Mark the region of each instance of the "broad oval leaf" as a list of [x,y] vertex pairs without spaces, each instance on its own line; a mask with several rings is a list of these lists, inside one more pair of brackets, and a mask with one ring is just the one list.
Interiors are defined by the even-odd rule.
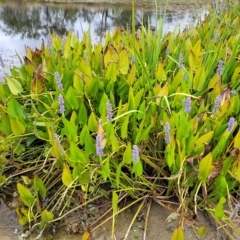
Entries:
[[211,152],[203,158],[200,162],[199,164],[199,168],[198,179],[204,183],[204,185],[207,181],[208,177],[211,173],[212,169],[211,165],[212,163],[212,154]]
[[67,187],[71,185],[73,181],[73,180],[70,169],[69,168],[67,164],[65,162],[63,166],[62,180],[63,184]]
[[26,129],[25,130],[25,126],[17,119],[11,119],[10,117],[10,123],[13,134],[16,136],[24,134]]
[[171,238],[171,240],[185,240],[184,233],[182,229],[183,228],[179,226],[179,227],[175,229],[173,234]]
[[6,77],[7,82],[9,89],[13,95],[17,95],[22,92],[23,92],[23,89],[21,84],[15,79],[11,77]]
[[20,198],[25,205],[29,207],[31,207],[31,206],[34,202],[35,200],[30,190],[20,183],[17,183],[17,186],[18,192],[20,196]]

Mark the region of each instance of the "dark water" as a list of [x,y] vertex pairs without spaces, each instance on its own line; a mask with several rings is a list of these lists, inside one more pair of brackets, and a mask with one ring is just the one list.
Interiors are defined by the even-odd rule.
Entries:
[[[23,56],[25,46],[27,45],[33,48],[40,47],[41,39],[45,39],[50,32],[54,32],[62,36],[66,35],[70,29],[74,30],[81,38],[83,33],[90,29],[93,42],[99,41],[106,31],[111,31],[119,26],[126,28],[131,25],[131,0],[113,1],[115,3],[102,3],[98,0],[97,3],[90,2],[80,3],[65,3],[41,2],[19,1],[15,2],[9,1],[0,1],[0,52],[5,64],[8,68],[19,61],[16,57],[15,50]],[[171,31],[178,25],[182,30],[187,26],[195,23],[199,17],[206,13],[206,5],[212,1],[202,1],[199,3],[195,0],[189,0],[187,1],[179,0],[174,2],[170,1],[167,12],[163,30],[166,32]],[[155,2],[152,0],[137,0],[135,4],[136,25],[140,25],[139,19],[145,23],[149,21],[152,28],[154,28],[156,24]],[[166,6],[163,1],[158,3],[158,10],[160,16],[163,13]],[[0,80],[3,75],[3,71],[0,71]]]

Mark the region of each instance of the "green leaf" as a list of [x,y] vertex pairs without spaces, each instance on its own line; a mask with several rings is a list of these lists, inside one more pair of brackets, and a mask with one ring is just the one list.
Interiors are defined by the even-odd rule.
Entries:
[[116,134],[112,134],[109,139],[111,143],[112,147],[112,151],[114,152],[118,152],[119,148],[119,144],[118,140],[115,135]]
[[207,234],[208,230],[208,228],[204,226],[200,226],[198,229],[198,230],[197,234],[200,238],[205,236]]
[[88,118],[87,114],[87,110],[84,103],[81,103],[78,111],[77,122],[83,124],[81,125],[85,125],[87,122],[87,118]]
[[137,109],[142,99],[143,93],[144,93],[144,89],[143,88],[136,94],[135,99],[135,105],[136,109]]
[[80,136],[80,144],[83,145],[85,144],[85,138],[86,134],[89,134],[88,126],[86,125],[85,124],[81,131]]
[[127,138],[128,132],[129,117],[129,115],[125,116],[125,118],[121,128],[121,137],[122,139]]
[[67,164],[65,163],[64,162],[63,166],[62,181],[65,186],[68,187],[72,184],[73,180],[70,169],[69,168]]
[[109,161],[110,161],[112,160],[108,158],[104,164],[103,163],[102,170],[102,175],[105,182],[109,176],[110,178],[110,170]]
[[83,93],[83,79],[81,79],[81,73],[79,69],[78,68],[76,69],[75,70],[73,78],[73,86],[75,89],[77,93],[78,94],[82,95]]
[[73,174],[74,179],[78,178],[79,184],[83,185],[86,184],[90,183],[91,180],[90,177],[89,171],[81,164],[76,164],[73,169],[72,176]]
[[147,127],[149,128],[144,129],[141,135],[140,136],[139,142],[142,142],[140,141],[145,140],[149,138],[149,133],[153,126],[152,125],[152,124]]
[[17,80],[12,77],[5,77],[5,78],[7,81],[8,86],[10,90],[13,95],[17,95],[22,92],[23,92],[23,90],[22,86]]
[[136,110],[136,105],[134,96],[132,87],[129,88],[128,104],[128,111],[132,110]]
[[47,211],[45,208],[41,214],[41,218],[43,222],[47,223],[53,220],[54,218],[54,217],[53,213],[48,211]]
[[208,177],[210,174],[212,170],[211,166],[212,162],[212,154],[211,152],[203,158],[200,162],[199,164],[199,168],[198,179],[201,181],[203,181],[204,185],[207,181]]
[[35,193],[39,192],[40,196],[43,198],[47,197],[46,196],[46,193],[47,191],[45,186],[42,180],[43,179],[41,179],[36,175],[35,174],[33,182],[33,186]]
[[22,106],[12,95],[10,95],[8,103],[7,111],[10,116],[11,117],[12,117],[21,121],[22,122],[23,122],[24,116],[24,114]]
[[175,229],[171,238],[171,240],[185,240],[184,233],[182,229],[183,228],[179,226],[179,227]]
[[108,100],[108,96],[104,93],[102,96],[99,106],[99,112],[101,116],[104,114],[106,114],[106,104]]
[[114,191],[112,195],[112,203],[113,213],[114,215],[117,214],[118,210],[118,196],[116,192]]
[[77,136],[77,128],[74,123],[71,122],[64,118],[62,120],[64,124],[64,130],[63,128],[64,133],[68,136],[71,136],[73,140],[77,140],[75,139]]
[[80,149],[79,148],[76,144],[76,143],[72,141],[70,145],[70,153],[71,159],[72,161],[82,163],[84,165],[88,164],[89,162],[89,160],[83,151]]
[[133,162],[132,174],[133,173],[137,174],[135,175],[137,176],[141,176],[143,172],[143,167],[141,161],[140,160],[137,162]]
[[219,220],[224,216],[224,203],[226,202],[226,198],[222,197],[221,197],[216,207],[215,208],[215,217],[218,221]]
[[72,86],[70,86],[67,91],[66,96],[65,94],[66,105],[67,107],[67,103],[69,104],[72,109],[77,110],[78,108],[79,107],[77,98],[74,90]]
[[89,118],[88,123],[88,129],[93,132],[97,132],[98,127],[98,123],[96,119],[96,117],[94,113],[95,112],[92,112]]
[[34,202],[35,199],[34,198],[30,190],[24,186],[20,183],[17,183],[17,186],[18,192],[22,201],[26,206],[31,207]]
[[26,129],[25,130],[25,126],[17,119],[11,119],[10,117],[10,123],[13,134],[16,136],[24,134]]
[[132,162],[132,152],[131,143],[129,142],[124,152],[123,157],[123,162],[126,164],[131,164]]
[[118,164],[116,171],[116,185],[118,189],[119,187],[120,178],[121,174],[121,170],[123,163],[122,162]]

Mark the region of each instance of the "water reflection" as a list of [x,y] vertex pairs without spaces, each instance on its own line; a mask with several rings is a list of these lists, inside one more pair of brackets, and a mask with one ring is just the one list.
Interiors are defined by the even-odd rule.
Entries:
[[[78,33],[81,39],[83,32],[90,30],[93,42],[98,42],[103,33],[107,31],[111,31],[119,26],[126,28],[131,25],[131,0],[119,0],[119,4],[113,4],[93,3],[81,3],[61,4],[45,3],[22,1],[14,2],[5,1],[6,3],[0,5],[0,52],[4,60],[5,65],[9,67],[18,63],[18,58],[16,57],[15,50],[23,56],[25,44],[33,48],[40,46],[41,40],[46,38],[49,32],[54,32],[63,37],[71,29]],[[178,4],[180,0],[177,3],[169,5],[165,21],[164,28],[164,32],[171,31],[178,24],[182,30],[189,24],[193,24],[198,16],[203,13],[203,9],[206,8],[206,1],[199,3],[195,0],[185,3]],[[144,0],[138,0],[135,7],[136,25],[140,25],[139,19],[146,23],[149,22],[153,29],[155,26],[156,14],[154,1]],[[164,4],[160,4],[158,10],[162,14],[164,10]],[[0,81],[4,73],[0,70]]]
[[[47,35],[49,31],[53,31],[62,36],[67,33],[70,29],[87,30],[90,25],[93,33],[98,36],[103,32],[110,30],[118,26],[126,27],[127,25],[131,25],[131,5],[126,4],[121,6],[115,5],[105,6],[102,4],[77,4],[73,5],[41,4],[43,5],[35,4],[31,4],[24,2],[2,5],[0,8],[0,29],[2,34],[14,37],[14,36],[18,35],[23,39],[29,38],[30,39],[38,39]],[[193,9],[189,9],[184,12],[180,11],[184,9],[183,4],[174,11],[168,10],[165,24],[167,25],[175,19],[174,21],[183,19],[188,14],[188,22],[193,22],[196,15],[197,10],[200,10],[201,5],[196,5],[199,7],[194,9],[194,13],[190,14]],[[136,18],[148,23],[148,19],[151,25],[155,25],[155,18],[154,5],[149,4],[148,9],[144,9],[145,4],[139,5],[136,6]],[[163,8],[159,7],[159,11],[163,13]]]

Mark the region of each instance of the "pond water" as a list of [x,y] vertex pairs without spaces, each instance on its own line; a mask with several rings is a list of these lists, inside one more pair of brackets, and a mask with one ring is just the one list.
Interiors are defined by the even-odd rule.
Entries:
[[[19,64],[19,60],[16,56],[16,52],[22,56],[26,45],[34,48],[39,47],[42,39],[46,39],[49,32],[54,32],[62,36],[66,35],[71,28],[81,38],[84,32],[90,29],[91,35],[93,42],[101,40],[106,31],[111,31],[119,26],[126,28],[131,25],[131,0],[109,0],[104,2],[100,0],[95,2],[91,0],[75,1],[64,3],[60,0],[57,3],[52,1],[32,2],[34,1],[8,1],[0,2],[0,53],[7,69],[15,64]],[[164,32],[171,31],[176,27],[183,29],[187,26],[195,23],[198,19],[206,14],[207,5],[212,2],[206,0],[202,1],[190,0],[186,1],[180,0],[170,1],[167,10],[165,22],[163,28]],[[139,19],[145,23],[150,22],[151,27],[154,28],[156,24],[156,8],[154,0],[137,0],[135,4],[136,25],[140,25]],[[158,14],[162,15],[166,6],[165,1],[158,1]],[[3,80],[4,71],[0,71],[0,80]]]
[[[26,44],[32,48],[39,47],[43,38],[47,42],[47,37],[50,32],[54,32],[64,37],[71,28],[81,38],[84,32],[90,29],[93,42],[102,41],[105,32],[114,30],[118,26],[125,28],[131,25],[131,0],[113,1],[102,2],[98,0],[97,3],[91,0],[75,1],[71,3],[65,3],[59,0],[58,3],[51,1],[34,2],[22,1],[13,2],[0,0],[0,51],[3,61],[4,67],[0,64],[0,81],[3,81],[5,73],[8,73],[10,67],[14,65],[19,65],[19,60],[16,55],[16,51],[22,58]],[[170,1],[167,10],[163,28],[164,32],[172,31],[176,27],[182,30],[188,26],[195,24],[199,18],[203,18],[207,11],[207,5],[213,1],[180,0]],[[0,240],[13,239],[13,236],[19,236],[19,232],[12,233],[20,228],[17,224],[17,219],[15,214],[7,208],[5,204],[1,202],[0,207]],[[156,9],[155,2],[150,0],[138,0],[135,4],[136,25],[140,26],[140,19],[145,23],[149,22],[153,29],[156,25]],[[158,11],[160,15],[164,12],[165,6],[164,1],[158,2]]]

